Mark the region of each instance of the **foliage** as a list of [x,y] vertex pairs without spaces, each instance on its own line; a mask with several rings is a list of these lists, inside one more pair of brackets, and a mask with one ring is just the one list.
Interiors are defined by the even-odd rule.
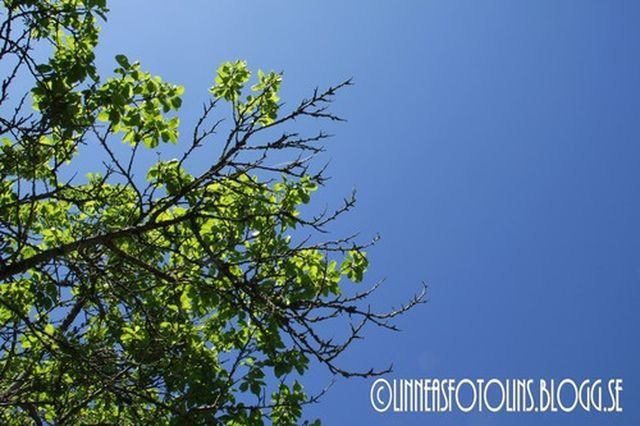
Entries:
[[[335,212],[305,219],[299,210],[325,180],[323,174],[309,171],[309,160],[323,149],[317,143],[328,136],[323,133],[308,137],[278,130],[302,118],[338,120],[327,108],[335,92],[350,82],[316,92],[285,113],[278,96],[282,78],[279,73],[258,71],[256,82],[242,60],[221,65],[190,142],[180,136],[177,112],[182,104],[183,88],[160,80],[123,55],[116,56],[114,76],[103,79],[94,65],[99,23],[108,11],[104,0],[3,0],[0,44],[3,78],[0,97],[0,281],[0,423],[5,424],[262,424],[265,418],[279,425],[300,423],[303,405],[318,400],[304,391],[300,379],[313,361],[327,367],[334,375],[366,377],[387,371],[346,371],[335,360],[357,338],[366,323],[394,329],[387,321],[423,300],[424,292],[394,312],[376,313],[361,305],[374,289],[343,296],[343,278],[359,283],[368,265],[364,246],[349,238],[317,243],[314,235],[323,232],[327,224],[354,205],[353,197]],[[179,141],[186,145],[180,159],[158,160],[140,180],[136,152]],[[104,168],[82,178],[64,172],[81,161],[84,152],[102,152]],[[323,336],[322,324],[335,318],[349,326],[342,342]],[[217,153],[206,171],[190,172],[191,159],[205,148]],[[271,165],[270,154],[278,151],[292,154],[292,161]],[[229,119],[215,119],[217,106],[228,106]],[[33,82],[31,91],[21,94],[18,80]],[[38,60],[34,50],[51,52],[45,61]]]

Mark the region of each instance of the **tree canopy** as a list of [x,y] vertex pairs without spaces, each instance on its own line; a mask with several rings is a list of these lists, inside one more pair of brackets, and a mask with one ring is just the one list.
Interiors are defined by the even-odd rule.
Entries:
[[[2,0],[0,35],[0,329],[0,424],[230,424],[299,424],[304,404],[316,401],[319,395],[305,392],[300,381],[312,363],[324,366],[334,375],[368,377],[388,370],[349,371],[339,366],[338,357],[360,336],[366,323],[395,330],[390,320],[423,300],[424,290],[398,309],[374,313],[366,301],[378,285],[363,291],[344,291],[347,282],[360,283],[368,265],[365,247],[352,236],[323,241],[327,225],[355,205],[353,195],[335,210],[305,218],[300,208],[325,181],[324,169],[313,171],[312,162],[327,134],[304,135],[292,130],[300,120],[340,120],[328,108],[336,92],[351,82],[316,91],[289,109],[278,98],[283,75],[273,72],[251,72],[243,60],[220,65],[194,130],[184,137],[178,130],[183,87],[163,81],[123,54],[114,57],[112,76],[100,76],[94,60],[100,25],[109,13],[105,0]],[[159,159],[141,171],[142,151],[179,143],[183,148],[177,159]],[[79,175],[73,172],[86,153],[102,152],[93,173]],[[193,158],[205,151],[213,159],[204,171],[192,166]],[[334,332],[337,325],[344,326],[344,333]]]

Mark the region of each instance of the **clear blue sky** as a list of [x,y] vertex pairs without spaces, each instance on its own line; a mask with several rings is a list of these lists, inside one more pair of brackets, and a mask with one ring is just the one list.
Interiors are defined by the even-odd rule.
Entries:
[[[336,1],[145,1],[111,2],[110,23],[104,27],[101,63],[108,68],[116,52],[141,60],[145,68],[187,88],[182,114],[185,132],[198,113],[219,62],[243,57],[254,67],[286,71],[283,98],[292,104],[317,85],[326,85],[353,76],[357,85],[341,95],[334,107],[350,122],[328,128],[338,136],[327,145],[332,181],[315,199],[316,203],[335,202],[355,185],[359,191],[359,208],[336,227],[336,232],[359,229],[367,237],[379,231],[383,239],[371,253],[370,281],[386,276],[389,284],[376,301],[378,306],[403,301],[425,280],[431,285],[429,303],[401,319],[402,334],[374,331],[342,360],[347,367],[396,365],[393,377],[546,377],[550,378],[623,377],[623,414],[467,415],[377,415],[369,405],[370,380],[339,380],[321,404],[310,409],[308,414],[322,416],[327,424],[460,425],[640,425],[640,348],[638,328],[640,317],[640,5],[637,1]],[[316,369],[307,382],[312,391],[327,382],[326,372]]]

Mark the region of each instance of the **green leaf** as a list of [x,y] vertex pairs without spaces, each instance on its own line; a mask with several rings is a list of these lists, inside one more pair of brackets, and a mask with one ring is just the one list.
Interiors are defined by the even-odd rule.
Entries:
[[128,59],[125,55],[119,54],[115,56],[115,58],[117,62],[122,68],[127,69],[131,67],[131,66]]

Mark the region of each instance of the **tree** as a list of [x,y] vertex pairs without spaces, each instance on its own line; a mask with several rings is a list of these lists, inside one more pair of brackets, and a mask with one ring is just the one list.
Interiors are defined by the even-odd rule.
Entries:
[[[1,86],[0,101],[0,281],[0,423],[10,424],[261,424],[266,419],[278,424],[299,423],[303,405],[317,400],[319,394],[307,396],[298,380],[314,362],[325,366],[333,375],[370,377],[388,370],[347,371],[335,361],[359,337],[366,323],[395,330],[390,320],[423,300],[424,290],[399,309],[377,314],[365,305],[377,285],[364,292],[343,291],[343,279],[360,282],[367,267],[366,248],[352,237],[320,242],[327,225],[355,205],[353,196],[335,211],[305,218],[299,209],[325,180],[324,172],[312,172],[309,161],[321,151],[325,133],[306,136],[282,129],[300,120],[340,120],[327,109],[335,93],[350,81],[314,93],[286,112],[278,96],[282,75],[258,71],[255,80],[243,61],[225,63],[219,68],[201,115],[179,159],[158,159],[143,177],[137,176],[139,152],[184,140],[178,133],[182,88],[153,76],[123,55],[116,56],[114,75],[106,79],[98,76],[94,53],[98,40],[98,24],[108,11],[104,0],[3,0],[0,33]],[[103,152],[103,167],[83,177],[69,173],[87,150]],[[216,160],[204,171],[190,172],[191,158],[204,150]],[[325,336],[327,323],[348,325],[340,341]],[[273,153],[288,153],[290,161],[271,164]],[[223,120],[218,110],[230,111]],[[33,87],[24,92],[24,81]]]

